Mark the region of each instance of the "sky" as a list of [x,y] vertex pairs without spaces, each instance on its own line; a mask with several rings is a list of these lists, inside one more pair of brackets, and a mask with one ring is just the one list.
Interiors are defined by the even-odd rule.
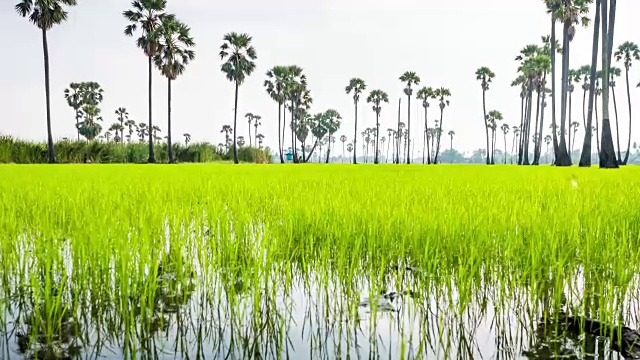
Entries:
[[[444,113],[443,131],[455,130],[454,147],[462,151],[472,151],[485,145],[481,87],[474,75],[476,68],[487,66],[497,74],[487,96],[487,110],[500,110],[509,125],[520,124],[519,90],[509,86],[516,75],[517,64],[514,59],[521,48],[530,43],[541,43],[540,37],[550,32],[550,21],[541,0],[458,0],[436,1],[412,0],[237,0],[231,1],[169,0],[168,11],[190,26],[196,45],[196,58],[172,85],[172,132],[174,139],[182,141],[182,133],[190,133],[193,141],[223,142],[222,125],[233,123],[234,87],[220,70],[221,62],[218,53],[224,34],[234,31],[250,33],[258,56],[256,70],[239,89],[238,134],[248,136],[248,126],[243,114],[249,112],[263,116],[259,132],[265,135],[265,145],[277,149],[277,104],[270,99],[263,86],[266,71],[276,65],[297,65],[305,69],[313,99],[312,114],[334,108],[342,114],[342,126],[335,136],[353,138],[354,112],[352,97],[344,92],[351,77],[365,79],[367,90],[380,89],[389,94],[391,104],[383,104],[380,129],[396,126],[398,99],[402,97],[402,121],[407,122],[406,96],[402,93],[403,85],[398,78],[406,71],[415,71],[422,80],[420,86],[445,87],[452,92],[451,103]],[[98,81],[104,90],[104,100],[101,106],[105,129],[116,120],[115,109],[125,107],[136,122],[147,122],[147,60],[132,38],[122,34],[127,22],[121,13],[130,7],[131,0],[80,0],[78,6],[69,9],[69,20],[49,31],[53,138],[74,137],[76,133],[74,111],[67,104],[62,92],[71,82]],[[0,58],[0,133],[24,139],[45,141],[46,133],[42,39],[39,30],[14,11],[15,0],[0,0],[0,44],[6,51]],[[640,11],[640,0],[625,0],[618,4],[614,46],[626,41],[640,42],[636,16]],[[167,81],[154,69],[153,122],[166,131],[167,111]],[[592,30],[580,27],[572,44],[571,68],[590,63]],[[617,97],[621,128],[621,142],[626,144],[628,115],[623,77],[618,80]],[[411,132],[414,139],[421,139],[424,112],[415,99],[411,105]],[[359,107],[358,133],[375,125],[375,117],[370,105],[361,100]],[[640,104],[640,90],[634,86],[640,81],[640,64],[635,64],[630,73],[632,103]],[[581,122],[581,95],[577,91],[574,102],[574,120]],[[428,117],[430,124],[439,116],[432,105]],[[640,141],[639,125],[632,132],[632,141]]]

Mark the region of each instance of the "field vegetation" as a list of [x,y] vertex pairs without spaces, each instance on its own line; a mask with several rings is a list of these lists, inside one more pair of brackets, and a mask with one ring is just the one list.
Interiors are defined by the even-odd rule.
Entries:
[[378,356],[397,358],[452,358],[507,357],[548,358],[549,354],[618,354],[625,327],[637,327],[640,212],[638,207],[640,170],[631,166],[614,172],[591,169],[458,166],[424,167],[418,165],[244,166],[183,164],[146,167],[127,165],[80,166],[0,166],[0,324],[4,324],[3,357],[18,353],[28,357],[50,358],[110,356],[132,358],[180,357],[207,358],[256,358]]

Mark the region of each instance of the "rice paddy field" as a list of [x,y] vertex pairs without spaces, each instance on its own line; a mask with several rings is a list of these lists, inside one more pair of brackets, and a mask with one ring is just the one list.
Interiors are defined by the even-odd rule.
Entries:
[[0,168],[0,359],[59,359],[178,359],[380,359],[613,359],[634,356],[633,336],[640,325],[640,168],[628,167],[612,171],[573,168],[488,166],[210,165],[168,165],[7,165]]

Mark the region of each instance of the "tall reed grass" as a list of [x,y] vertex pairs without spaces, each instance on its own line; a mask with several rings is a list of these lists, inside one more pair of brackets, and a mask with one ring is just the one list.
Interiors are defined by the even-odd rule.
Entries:
[[[638,326],[638,269],[640,262],[640,169],[626,168],[611,172],[589,169],[453,166],[262,166],[192,165],[141,167],[122,165],[86,166],[10,166],[0,166],[0,306],[7,341],[5,355],[13,351],[37,357],[112,354],[126,358],[155,357],[166,353],[192,357],[285,358],[291,355],[316,358],[368,355],[398,358],[471,358],[556,352],[613,351],[605,338],[571,337],[559,319],[566,315],[602,321],[614,333],[620,333],[620,324]],[[391,304],[393,311],[385,311],[376,294],[402,293]]]

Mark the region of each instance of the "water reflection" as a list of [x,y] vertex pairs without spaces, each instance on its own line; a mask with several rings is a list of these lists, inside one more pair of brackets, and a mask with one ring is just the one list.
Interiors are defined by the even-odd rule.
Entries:
[[103,358],[152,359],[164,358],[205,359],[343,358],[354,359],[370,358],[411,359],[435,358],[478,359],[601,359],[622,358],[609,333],[598,334],[583,321],[568,321],[565,312],[584,314],[584,319],[601,317],[601,296],[620,296],[621,310],[616,320],[628,323],[635,317],[635,302],[624,295],[604,292],[602,283],[590,280],[586,271],[561,282],[563,292],[558,292],[557,279],[551,273],[538,276],[534,281],[519,284],[488,269],[470,282],[462,283],[454,275],[447,280],[408,265],[388,266],[377,278],[364,271],[351,277],[339,276],[329,268],[302,267],[297,264],[275,264],[267,268],[255,265],[256,258],[241,251],[220,266],[209,266],[201,254],[168,251],[135,260],[129,271],[114,272],[115,259],[88,281],[80,264],[69,264],[63,256],[46,263],[32,263],[29,271],[2,274],[11,278],[1,292],[5,343],[1,344],[5,358],[47,359]]

